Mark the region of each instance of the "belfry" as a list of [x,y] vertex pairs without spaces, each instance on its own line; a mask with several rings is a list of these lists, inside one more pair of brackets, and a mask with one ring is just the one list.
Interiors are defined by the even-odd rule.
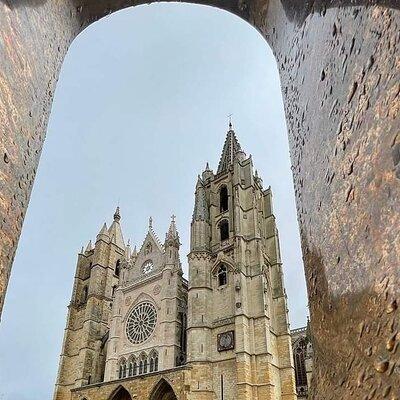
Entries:
[[244,153],[230,122],[216,174],[207,165],[196,183],[193,215],[190,227],[189,280],[184,279],[179,253],[180,241],[174,215],[163,243],[158,239],[151,218],[146,236],[138,250],[125,243],[120,224],[120,212],[117,207],[111,226],[103,225],[95,241],[79,254],[56,386],[54,400],[128,400],[136,398],[146,400],[295,400],[296,396],[294,368],[278,233],[273,212],[271,187],[264,189],[262,180],[254,169],[252,157]]

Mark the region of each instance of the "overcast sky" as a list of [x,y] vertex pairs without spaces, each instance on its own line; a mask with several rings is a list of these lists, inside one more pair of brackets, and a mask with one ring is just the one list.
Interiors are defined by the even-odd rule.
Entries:
[[190,226],[196,178],[207,162],[216,170],[227,128],[227,115],[232,113],[235,131],[244,150],[253,156],[255,166],[263,178],[265,187],[271,185],[274,195],[274,205],[279,231],[292,328],[305,325],[307,306],[284,115],[277,70],[273,56],[265,41],[251,26],[231,14],[212,8],[181,4],[158,4],[128,9],[112,15],[89,27],[74,41],[64,62],[56,92],[45,145],[13,268],[0,329],[0,400],[42,400],[51,398],[56,376],[68,302],[70,298],[78,250],[89,241],[93,240],[104,222],[110,223],[117,203],[121,208],[124,236],[139,247],[146,232],[150,214],[159,237],[163,240],[172,214],[176,215],[182,243],[181,258],[186,273]]

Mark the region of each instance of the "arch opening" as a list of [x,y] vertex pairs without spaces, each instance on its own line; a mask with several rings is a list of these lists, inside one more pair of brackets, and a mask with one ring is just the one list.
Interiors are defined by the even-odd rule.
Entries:
[[109,400],[132,400],[132,398],[129,392],[122,386],[121,386],[116,389],[116,390],[109,398]]
[[177,397],[172,387],[165,379],[161,379],[157,384],[153,390],[152,394],[150,396],[149,400],[177,400]]

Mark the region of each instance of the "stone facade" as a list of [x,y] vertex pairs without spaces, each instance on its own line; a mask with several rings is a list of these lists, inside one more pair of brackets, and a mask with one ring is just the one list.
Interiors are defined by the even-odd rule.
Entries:
[[189,255],[189,282],[184,280],[179,255],[179,237],[173,217],[163,245],[158,239],[150,220],[148,232],[139,251],[124,244],[118,208],[111,227],[103,226],[92,249],[91,243],[79,256],[74,288],[70,307],[54,400],[84,399],[119,399],[262,400],[296,400],[294,367],[278,234],[273,213],[271,188],[264,189],[262,181],[253,167],[253,161],[242,149],[230,124],[216,174],[207,166],[197,181],[191,231],[191,247]]

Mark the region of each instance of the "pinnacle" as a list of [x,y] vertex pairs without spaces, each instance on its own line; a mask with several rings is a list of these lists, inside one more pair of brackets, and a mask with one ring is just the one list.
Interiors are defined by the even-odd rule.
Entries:
[[93,248],[91,239],[88,243],[87,247],[86,248],[85,252],[88,252],[92,250]]
[[176,226],[175,220],[176,216],[174,215],[171,216],[171,221],[168,232],[167,232],[166,236],[166,240],[170,240],[179,239],[179,237]]
[[114,214],[114,221],[119,222],[121,218],[120,214],[120,210],[119,205],[116,209],[115,213]]
[[104,223],[98,235],[105,235],[109,236],[108,234],[108,230],[107,225],[108,224]]
[[207,221],[209,218],[209,214],[208,207],[205,190],[204,186],[200,178],[200,176],[197,184],[196,187],[195,199],[195,203],[192,220],[194,221],[205,220]]
[[125,248],[125,257],[127,261],[129,261],[131,257],[131,250],[130,243],[130,239],[128,239],[128,242]]

